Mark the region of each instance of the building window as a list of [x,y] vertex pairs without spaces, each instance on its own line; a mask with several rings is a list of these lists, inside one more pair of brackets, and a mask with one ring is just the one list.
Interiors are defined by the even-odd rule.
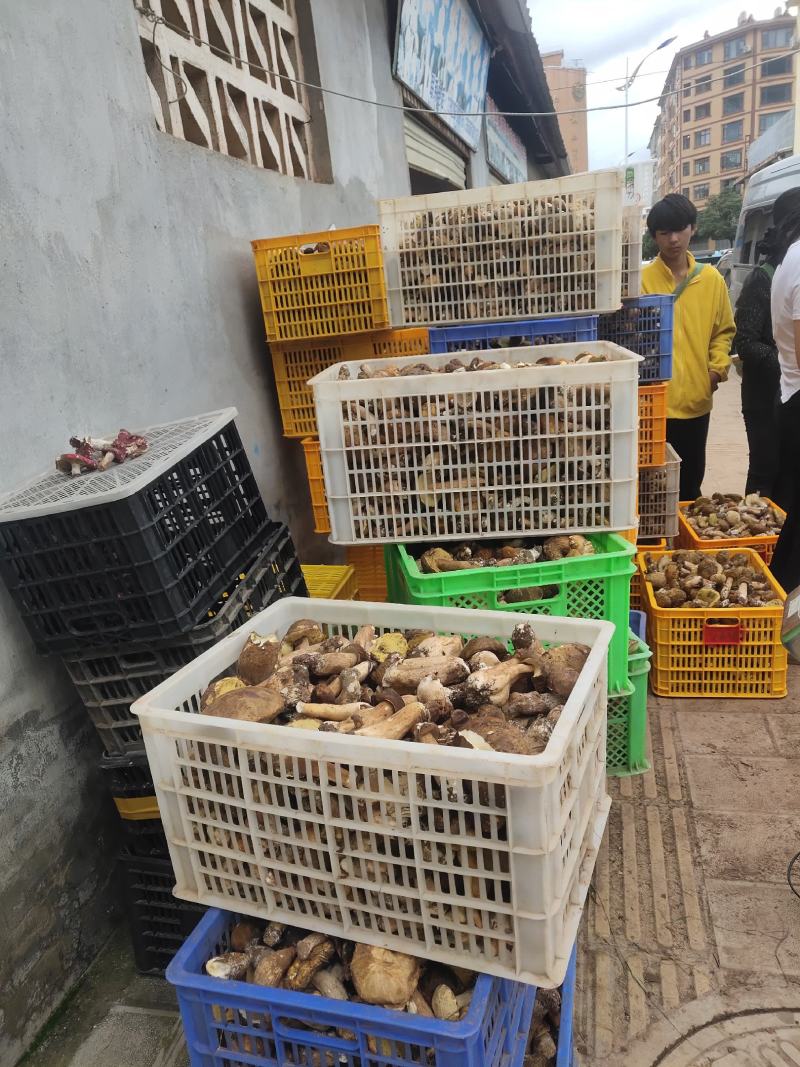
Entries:
[[721,153],[720,160],[720,170],[726,170],[742,168],[742,149],[737,149]]
[[722,144],[729,143],[741,140],[743,137],[743,121],[742,119],[722,124]]
[[704,129],[695,131],[694,138],[694,147],[696,148],[708,146],[711,142],[711,131],[709,127]]
[[736,58],[744,54],[748,51],[746,39],[742,37],[739,37],[725,42],[724,47],[724,59],[728,60]]
[[745,64],[742,63],[724,70],[723,89],[728,89],[744,83],[744,78]]
[[761,76],[765,78],[783,75],[791,74],[792,68],[792,56],[784,56],[763,62],[761,66]]
[[[139,35],[156,125],[161,131],[200,146],[290,176],[311,178],[309,135],[310,112],[304,88],[299,83],[304,77],[293,0],[248,0],[246,17],[242,19],[238,4],[187,1],[170,4],[169,26],[159,25],[154,45],[153,24],[139,13]],[[256,66],[281,72],[296,82],[265,73]],[[205,30],[195,37],[197,10]]]
[[682,195],[688,198],[690,194],[690,188],[686,187],[682,189]]
[[695,66],[699,67],[711,63],[713,57],[711,48],[706,48],[695,53]]
[[686,97],[690,96],[692,91],[691,82],[689,82],[683,86],[682,95]]
[[784,48],[788,47],[792,44],[793,36],[792,28],[788,27],[762,31],[762,48],[767,49]]
[[735,177],[730,177],[728,178],[722,178],[720,184],[720,190],[723,191],[728,189],[734,187],[739,179]]
[[695,80],[695,91],[696,95],[709,91],[711,88],[712,79],[710,74],[709,74]]
[[688,135],[683,135],[682,140],[682,146],[683,150],[688,150],[691,145],[691,140],[690,135],[686,134]]
[[786,110],[759,115],[759,134],[761,134],[772,127],[778,120],[788,113]]
[[710,157],[702,157],[694,160],[694,175],[700,175],[705,174],[710,172]]
[[683,69],[686,70],[691,69],[692,65],[692,55],[687,55],[683,57]]
[[711,113],[711,106],[709,102],[695,107],[695,114],[694,116],[696,121],[710,117]]
[[744,94],[740,92],[723,98],[723,115],[735,114],[744,110]]
[[691,119],[691,109],[685,109],[683,112],[683,122],[689,122]]
[[791,83],[782,83],[772,85],[762,86],[760,92],[760,106],[782,103],[787,103],[791,101],[792,95],[792,87]]
[[694,199],[699,201],[707,199],[709,195],[710,186],[707,182],[706,184],[694,185]]
[[682,172],[683,176],[690,176],[690,162],[687,161],[682,163]]

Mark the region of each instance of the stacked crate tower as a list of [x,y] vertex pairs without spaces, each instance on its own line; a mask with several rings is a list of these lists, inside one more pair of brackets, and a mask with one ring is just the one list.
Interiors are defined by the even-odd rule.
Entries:
[[53,469],[8,494],[0,502],[0,573],[40,654],[61,657],[101,741],[101,769],[119,814],[120,867],[137,968],[144,973],[160,974],[204,910],[172,897],[174,878],[138,720],[129,710],[134,702],[272,602],[287,595],[306,595],[305,584],[288,528],[269,519],[235,423],[236,410],[231,408],[140,430],[149,444],[146,453],[116,466],[71,477]]

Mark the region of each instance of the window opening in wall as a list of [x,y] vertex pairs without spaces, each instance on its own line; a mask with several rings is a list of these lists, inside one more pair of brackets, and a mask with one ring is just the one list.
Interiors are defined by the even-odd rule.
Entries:
[[765,78],[783,75],[791,74],[792,68],[792,56],[785,56],[765,61],[761,65],[761,76]]
[[695,121],[710,117],[711,113],[711,103],[704,103],[706,104],[699,105],[695,107]]
[[789,27],[762,31],[762,49],[770,49],[788,47],[792,44],[793,30]]
[[720,169],[725,170],[736,169],[742,167],[742,149],[737,149],[721,153],[720,160]]
[[140,5],[168,23],[154,22],[139,10],[139,35],[156,124],[162,132],[263,168],[297,177],[312,178],[309,129],[310,113],[304,88],[287,78],[303,81],[295,0],[140,0]]
[[740,37],[727,41],[724,45],[724,59],[727,60],[739,57],[748,51],[747,43],[745,38]]
[[710,187],[709,184],[694,185],[694,199],[698,201],[708,199]]
[[760,92],[760,105],[765,105],[790,102],[792,98],[792,83],[781,83],[762,86]]
[[727,97],[723,98],[723,115],[734,114],[744,110],[744,93],[738,93]]
[[694,173],[697,175],[708,173],[710,172],[710,157],[703,157],[694,160]]
[[763,133],[770,128],[781,118],[789,112],[785,111],[778,111],[776,112],[772,112],[759,116],[759,134]]
[[697,95],[711,90],[712,78],[710,74],[708,74],[696,79],[695,84],[695,92]]
[[709,127],[704,129],[695,131],[694,138],[694,148],[708,146],[711,142],[711,131]]
[[722,129],[722,143],[728,143],[737,141],[743,139],[743,120],[739,119],[734,121],[723,124]]
[[723,84],[724,89],[732,88],[740,84],[743,84],[745,79],[744,75],[745,67],[743,63],[725,69],[724,73]]

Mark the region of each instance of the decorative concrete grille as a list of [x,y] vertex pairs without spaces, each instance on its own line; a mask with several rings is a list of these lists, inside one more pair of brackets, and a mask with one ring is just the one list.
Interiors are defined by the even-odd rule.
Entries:
[[157,128],[179,138],[271,170],[298,177],[311,178],[308,133],[309,112],[304,88],[277,75],[303,80],[294,0],[142,0],[137,4],[140,38]]

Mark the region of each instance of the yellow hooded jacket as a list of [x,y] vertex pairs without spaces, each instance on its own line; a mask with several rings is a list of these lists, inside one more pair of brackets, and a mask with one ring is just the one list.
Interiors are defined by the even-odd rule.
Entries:
[[[673,375],[669,385],[667,397],[669,418],[684,419],[700,417],[711,411],[712,397],[708,371],[715,370],[725,381],[730,363],[729,352],[735,331],[733,314],[724,278],[713,266],[704,265],[698,275],[688,285],[675,304],[673,342]],[[642,271],[642,293],[647,294],[669,294],[674,292],[677,283],[670,269],[659,256]],[[688,252],[689,274],[695,268],[695,258]]]

